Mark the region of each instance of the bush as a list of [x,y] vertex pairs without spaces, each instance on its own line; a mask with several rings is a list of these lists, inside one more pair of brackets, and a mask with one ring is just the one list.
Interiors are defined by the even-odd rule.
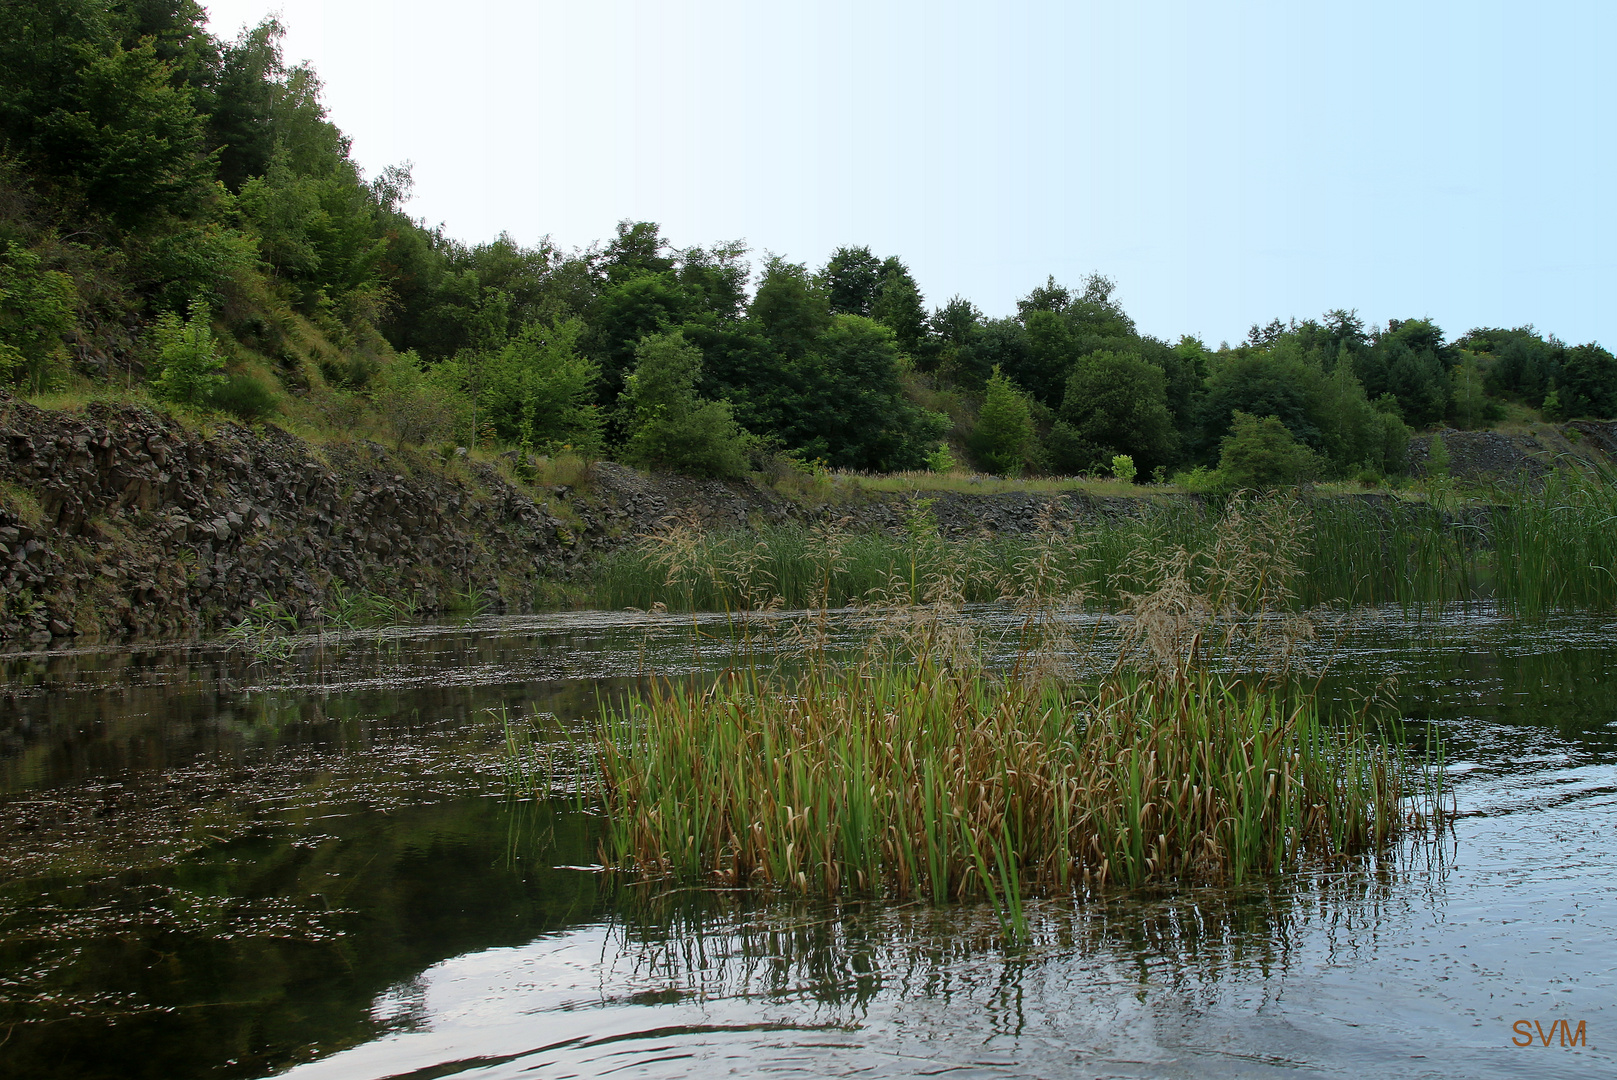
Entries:
[[1216,470],[1210,470],[1203,466],[1197,466],[1189,471],[1176,473],[1173,477],[1173,483],[1192,493],[1199,494],[1218,494],[1228,489],[1224,477]]
[[937,473],[949,473],[958,467],[958,463],[947,444],[941,444],[926,456],[926,466],[929,471]]
[[1111,470],[1114,476],[1125,483],[1132,484],[1137,474],[1136,466],[1131,456],[1120,454],[1113,457],[1111,463]]
[[184,322],[174,312],[164,313],[153,327],[157,345],[156,376],[151,383],[154,394],[161,399],[196,406],[208,406],[212,397],[227,381],[223,371],[224,360],[213,337],[208,305],[200,300],[192,300]]
[[1231,431],[1221,442],[1221,455],[1218,470],[1229,490],[1246,490],[1263,491],[1297,485],[1311,476],[1316,465],[1314,455],[1296,439],[1278,417],[1271,415],[1261,419],[1237,410],[1233,415]]
[[425,372],[415,352],[406,352],[382,369],[371,381],[373,403],[400,443],[426,445],[447,442],[463,432],[470,436],[471,399],[461,386],[465,366],[458,361],[444,361]]
[[216,409],[230,414],[244,421],[256,421],[279,412],[279,404],[276,395],[259,380],[250,375],[238,374],[230,376],[210,395],[209,404]]

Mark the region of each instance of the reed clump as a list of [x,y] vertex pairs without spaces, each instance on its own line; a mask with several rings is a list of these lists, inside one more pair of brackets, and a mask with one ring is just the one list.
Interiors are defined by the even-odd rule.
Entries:
[[[603,863],[637,876],[811,893],[955,899],[987,895],[1011,928],[1022,924],[1025,894],[1162,881],[1241,881],[1249,875],[1328,864],[1381,851],[1399,835],[1438,816],[1440,772],[1410,755],[1396,724],[1378,722],[1370,709],[1332,715],[1288,667],[1292,643],[1310,633],[1305,621],[1288,616],[1308,532],[1286,505],[1235,503],[1214,524],[1207,545],[1121,559],[1111,586],[1125,612],[1122,651],[1105,677],[1080,683],[1062,660],[1083,645],[1066,632],[1062,612],[1082,606],[1093,569],[1082,550],[1047,527],[1001,585],[1022,616],[1021,654],[1008,669],[991,669],[955,617],[968,590],[970,560],[916,531],[911,568],[892,571],[866,616],[874,636],[861,659],[839,665],[810,647],[806,664],[787,672],[736,667],[707,685],[663,679],[602,717],[596,793],[606,817]],[[1221,658],[1254,654],[1275,659],[1267,673],[1238,678],[1215,673]]]
[[1013,679],[979,670],[945,670],[923,661],[917,665],[816,668],[793,679],[733,671],[705,690],[664,682],[608,717],[601,736],[600,794],[607,817],[606,864],[636,873],[734,885],[778,886],[799,891],[951,899],[1167,880],[1240,881],[1249,875],[1331,862],[1379,849],[1427,810],[1406,803],[1427,782],[1396,736],[1357,713],[1343,722],[1329,722],[1312,696],[1196,672],[1165,679],[1111,677],[1080,698],[1055,683]]

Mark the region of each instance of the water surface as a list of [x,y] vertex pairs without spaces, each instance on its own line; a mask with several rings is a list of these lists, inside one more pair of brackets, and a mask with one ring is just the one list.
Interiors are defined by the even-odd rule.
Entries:
[[[567,800],[513,801],[504,793],[502,717],[535,724],[546,738],[585,737],[594,711],[646,673],[711,670],[737,648],[725,621],[581,613],[354,634],[265,660],[219,647],[83,649],[0,659],[0,1065],[16,1076],[73,1077],[705,1076],[717,1074],[1042,1076],[1604,1076],[1617,1071],[1617,623],[1569,615],[1524,624],[1474,606],[1419,621],[1380,611],[1315,651],[1332,664],[1325,692],[1352,701],[1390,678],[1415,738],[1442,737],[1460,813],[1450,834],[1369,865],[1226,888],[1155,890],[1033,905],[1034,943],[1007,951],[990,910],[977,906],[779,904],[734,894],[607,895],[595,864],[594,820]],[[770,655],[783,641],[779,619],[750,627],[746,647]],[[845,614],[831,628],[839,642],[858,636]],[[1586,1046],[1559,1045],[1582,1021]],[[986,632],[1004,621],[986,609],[975,616]]]

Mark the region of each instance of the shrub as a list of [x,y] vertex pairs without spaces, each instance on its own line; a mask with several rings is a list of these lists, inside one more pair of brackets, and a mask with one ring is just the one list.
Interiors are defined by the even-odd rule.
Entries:
[[227,381],[223,372],[224,360],[213,337],[208,306],[200,300],[193,300],[189,306],[187,317],[183,322],[173,311],[160,316],[154,327],[157,348],[156,375],[151,384],[154,394],[162,399],[184,404],[208,406],[211,398]]
[[926,464],[929,471],[939,473],[949,473],[958,467],[958,463],[947,444],[941,444],[926,456]]
[[231,375],[210,395],[209,404],[244,421],[256,421],[279,412],[279,404],[275,394],[258,379],[246,374]]
[[1247,489],[1261,491],[1293,486],[1308,478],[1314,470],[1314,455],[1296,439],[1277,416],[1257,417],[1236,410],[1233,415],[1231,431],[1221,442],[1221,454],[1218,470],[1230,490]]
[[1120,454],[1113,457],[1111,463],[1111,470],[1114,476],[1125,483],[1132,484],[1137,474],[1136,468],[1133,459],[1128,455]]
[[372,380],[372,401],[401,444],[427,445],[452,440],[460,431],[470,435],[471,400],[458,382],[465,368],[457,361],[443,361],[429,372],[424,370],[415,352],[406,352],[382,369]]

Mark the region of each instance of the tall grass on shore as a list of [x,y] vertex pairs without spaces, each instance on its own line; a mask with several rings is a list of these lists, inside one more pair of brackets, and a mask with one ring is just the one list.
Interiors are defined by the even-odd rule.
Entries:
[[1495,513],[1491,529],[1495,558],[1495,592],[1500,601],[1514,612],[1531,615],[1557,609],[1617,609],[1617,472],[1606,466],[1594,465],[1585,470],[1555,470],[1537,492],[1511,492],[1497,499],[1502,511]]
[[1224,513],[1261,513],[1278,527],[1297,522],[1305,530],[1292,604],[1300,608],[1395,604],[1410,610],[1491,598],[1524,615],[1560,608],[1617,609],[1617,474],[1598,470],[1557,470],[1540,487],[1489,491],[1473,504],[1333,498],[1268,502],[1235,499],[1220,513],[1190,504],[1146,505],[1139,518],[1071,528],[1051,523],[1033,533],[942,537],[933,529],[851,531],[838,526],[773,526],[749,532],[714,532],[681,526],[606,557],[596,568],[591,601],[604,608],[730,611],[863,604],[899,577],[923,579],[946,564],[961,576],[964,603],[1000,600],[1016,565],[1035,550],[1046,550],[1068,577],[1082,584],[1086,607],[1117,611],[1139,583],[1133,569],[1178,551],[1211,552]]

